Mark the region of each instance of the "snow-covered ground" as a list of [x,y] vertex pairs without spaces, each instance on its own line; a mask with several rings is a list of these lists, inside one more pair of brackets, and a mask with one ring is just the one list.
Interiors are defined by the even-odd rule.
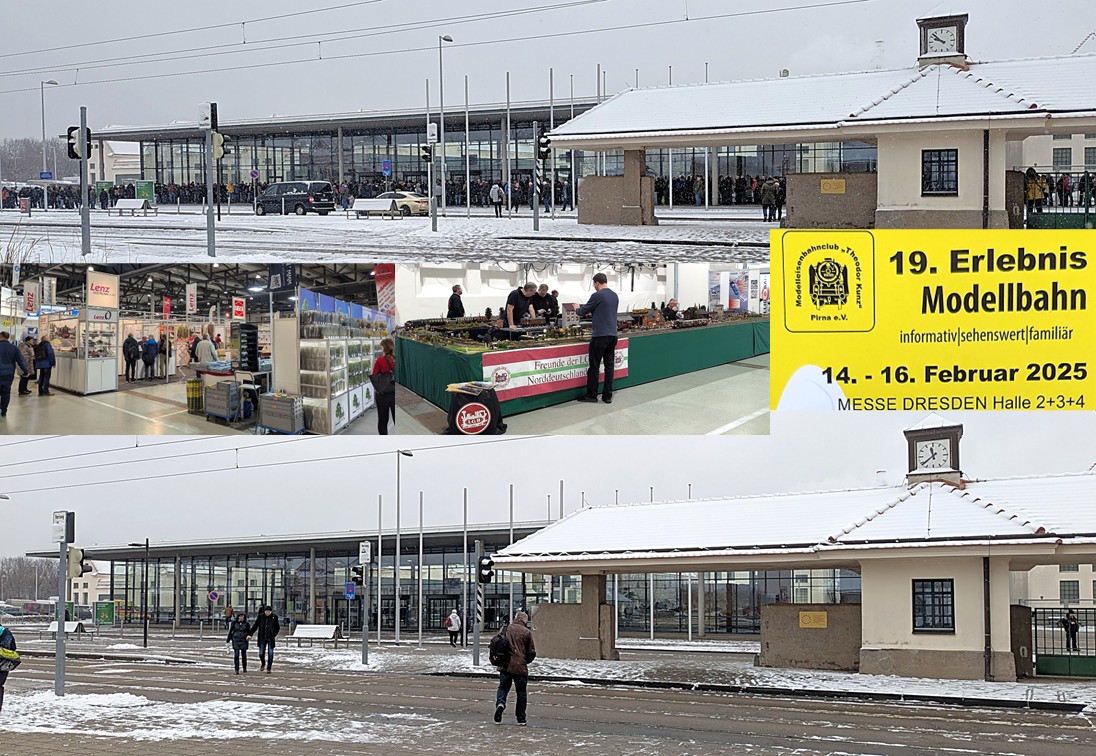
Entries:
[[[726,262],[767,263],[770,224],[728,212],[668,213],[658,227],[579,226],[575,217],[541,218],[541,230],[534,233],[528,209],[511,219],[459,214],[439,219],[438,232],[432,232],[429,218],[383,219],[355,219],[340,212],[325,216],[256,216],[242,213],[226,214],[216,227],[217,260],[244,262],[275,261],[482,262],[489,261],[538,262],[551,261],[644,263],[689,262]],[[107,216],[98,210],[92,215],[91,255],[81,258],[79,216],[73,211],[53,211],[26,217],[10,211],[0,212],[0,250],[6,258],[45,263],[74,262],[196,262],[207,258],[205,217],[192,211],[176,213],[167,208],[157,216]]]

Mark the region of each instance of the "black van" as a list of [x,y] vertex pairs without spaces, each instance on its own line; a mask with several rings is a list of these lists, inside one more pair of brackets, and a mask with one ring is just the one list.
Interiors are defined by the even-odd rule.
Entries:
[[326,215],[334,209],[334,191],[331,183],[326,181],[292,181],[272,184],[258,196],[256,203],[256,214],[261,216],[270,213],[284,214],[292,212],[303,216],[309,212],[316,212],[321,215]]

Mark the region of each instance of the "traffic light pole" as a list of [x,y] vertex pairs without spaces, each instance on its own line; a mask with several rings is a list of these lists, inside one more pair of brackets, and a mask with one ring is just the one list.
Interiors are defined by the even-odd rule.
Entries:
[[213,160],[212,129],[207,129],[205,133],[206,177],[206,203],[207,225],[207,255],[215,258],[215,231],[213,209]]
[[[540,231],[539,214],[541,196],[540,162],[536,153],[534,154],[533,195],[534,204],[533,207],[533,231]],[[533,125],[534,143],[535,149],[539,149],[539,123],[534,120]]]
[[365,570],[363,574],[363,591],[364,595],[361,603],[362,619],[361,623],[362,635],[362,665],[368,665],[368,649],[370,594],[370,569],[369,565],[365,565]]
[[477,569],[475,620],[473,630],[473,666],[477,668],[480,664],[480,637],[484,616],[484,584],[480,582],[478,573],[480,560],[484,553],[482,540],[475,540],[475,562]]
[[59,552],[59,566],[57,602],[55,606],[55,615],[57,622],[55,657],[55,696],[64,697],[65,653],[65,590],[67,574],[67,554],[68,546],[67,542],[61,542]]
[[91,253],[90,238],[90,203],[88,195],[88,170],[89,150],[90,146],[87,142],[87,108],[81,105],[80,112],[80,128],[79,137],[83,145],[80,162],[80,185],[81,199],[80,203],[81,223],[81,253],[83,257]]

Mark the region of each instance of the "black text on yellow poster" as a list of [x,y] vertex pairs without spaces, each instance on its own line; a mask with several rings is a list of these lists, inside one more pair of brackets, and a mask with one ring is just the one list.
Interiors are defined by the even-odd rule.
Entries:
[[919,230],[773,231],[771,239],[772,301],[772,407],[779,409],[892,410],[1035,410],[1096,409],[1096,324],[1093,309],[1096,305],[1096,234],[1092,231]]

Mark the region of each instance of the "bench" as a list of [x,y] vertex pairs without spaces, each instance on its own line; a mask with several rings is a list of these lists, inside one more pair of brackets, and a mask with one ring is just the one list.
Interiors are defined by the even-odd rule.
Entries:
[[299,648],[302,640],[308,640],[310,648],[315,640],[322,643],[333,642],[336,650],[340,641],[345,642],[349,648],[349,639],[342,635],[341,627],[337,625],[312,625],[298,624],[288,639],[297,641],[297,647]]
[[348,218],[350,213],[354,213],[355,217],[359,218],[366,217],[375,213],[383,215],[394,216],[398,216],[402,218],[402,214],[398,208],[395,200],[364,198],[354,198],[352,207],[347,210]]
[[[66,621],[64,624],[64,632],[66,636],[75,636],[76,638],[85,637],[91,637],[92,633],[85,628],[84,623],[80,621]],[[51,637],[55,637],[58,630],[58,621],[52,621],[47,629],[39,632],[39,640],[45,634],[51,635]]]
[[141,210],[146,217],[149,210],[153,211],[154,215],[158,215],[158,206],[152,204],[146,199],[119,199],[113,207],[108,210],[108,214],[113,210],[117,210],[120,217],[125,210],[129,210],[131,215],[134,216],[136,211]]

